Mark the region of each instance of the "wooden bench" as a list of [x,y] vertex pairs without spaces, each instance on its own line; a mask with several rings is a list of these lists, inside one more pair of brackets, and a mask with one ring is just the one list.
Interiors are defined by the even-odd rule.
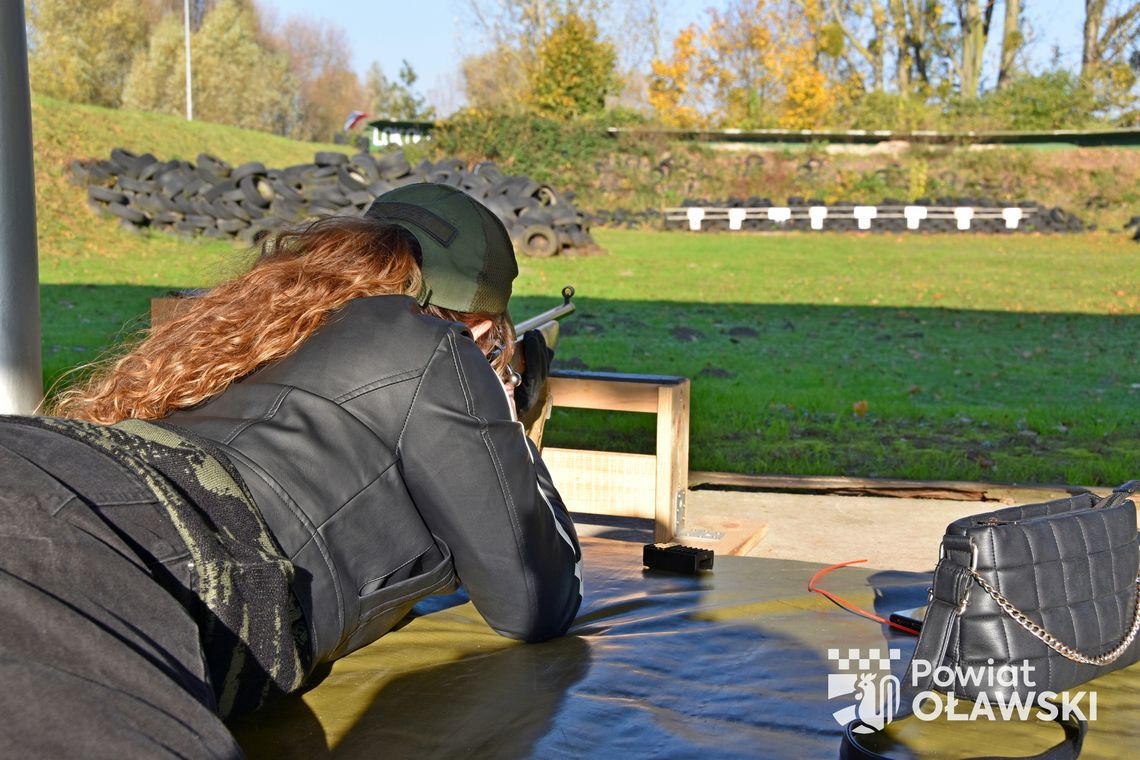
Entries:
[[656,414],[657,431],[656,450],[651,455],[544,447],[543,456],[566,502],[575,511],[653,519],[655,540],[667,542],[683,530],[685,522],[685,503],[688,480],[690,381],[683,377],[555,370],[551,373],[549,391],[553,406]]

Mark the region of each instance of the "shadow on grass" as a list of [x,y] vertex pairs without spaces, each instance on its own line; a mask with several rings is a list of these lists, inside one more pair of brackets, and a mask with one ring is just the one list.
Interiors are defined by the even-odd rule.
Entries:
[[[755,473],[815,474],[1107,485],[1140,474],[1140,373],[1135,351],[1140,342],[1140,316],[823,305],[714,304],[600,299],[578,296],[578,312],[566,320],[555,364],[566,368],[680,375],[692,378],[692,469]],[[172,287],[123,285],[42,285],[41,290],[45,388],[70,368],[89,362],[148,321],[149,298],[166,294]],[[628,451],[650,451],[656,438],[653,420],[646,415],[556,409],[546,435],[550,445]],[[512,315],[520,320],[556,305],[557,299],[530,296],[512,300]]]
[[[565,322],[555,367],[680,375],[693,379],[691,468],[756,473],[818,474],[1105,485],[1136,477],[1140,469],[1140,373],[1134,350],[1140,343],[1140,316],[855,306],[678,303],[666,301],[612,301],[580,297],[577,313]],[[646,415],[556,409],[546,435],[551,445],[631,451],[651,451],[656,437],[653,420]],[[527,316],[549,306],[543,299],[521,298],[512,306],[516,316]]]
[[150,298],[165,295],[178,286],[161,286],[70,284],[40,284],[40,293],[44,388],[49,389],[69,370],[94,360],[113,347],[129,339],[133,332],[149,325]]

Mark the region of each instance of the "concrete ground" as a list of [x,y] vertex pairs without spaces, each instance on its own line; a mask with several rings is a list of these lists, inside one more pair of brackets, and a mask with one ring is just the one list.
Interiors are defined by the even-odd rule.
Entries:
[[[884,570],[927,571],[934,569],[946,525],[961,517],[989,512],[1014,503],[916,498],[695,489],[686,494],[686,530],[676,540],[692,546],[712,546],[718,553],[797,560],[830,564],[866,558],[863,568]],[[581,535],[599,535],[646,543],[653,541],[652,521],[635,518],[607,517],[574,514]],[[1050,494],[1051,499],[1065,494]]]
[[688,493],[687,509],[694,517],[709,514],[740,520],[761,520],[767,523],[767,531],[758,543],[746,552],[747,556],[792,559],[829,564],[866,558],[865,568],[917,571],[932,570],[937,561],[940,542],[947,525],[960,517],[989,511],[1006,505],[982,502],[886,497],[845,496],[733,491],[696,490]]

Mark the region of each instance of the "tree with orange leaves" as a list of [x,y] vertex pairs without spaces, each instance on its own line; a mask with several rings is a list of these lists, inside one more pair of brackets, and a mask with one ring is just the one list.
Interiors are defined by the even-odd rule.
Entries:
[[732,0],[723,11],[709,9],[709,23],[703,31],[692,25],[676,37],[670,60],[653,60],[650,101],[664,124],[687,128],[702,124],[747,129],[774,127],[801,128],[817,127],[825,123],[836,102],[835,87],[823,69],[821,59],[826,55],[824,13],[820,0]]
[[725,125],[742,128],[772,127],[776,125],[778,104],[783,92],[782,82],[784,59],[781,49],[783,31],[794,22],[786,12],[785,4],[776,0],[737,0],[728,4],[723,13],[715,9],[709,11],[710,23],[702,38],[703,44],[699,74],[700,82],[708,87],[717,109],[717,121]]
[[780,47],[783,100],[778,119],[778,125],[783,128],[796,129],[818,128],[826,124],[838,101],[838,88],[824,69],[823,64],[833,46],[829,33],[825,9],[821,0],[799,0],[796,4],[800,12],[797,23],[789,23],[784,30],[784,37]]
[[694,66],[699,52],[695,43],[698,31],[695,26],[691,25],[679,32],[673,43],[673,56],[667,61],[654,59],[651,64],[648,99],[664,125],[680,128],[690,128],[702,125],[703,119],[694,104]]
[[784,96],[777,122],[779,127],[790,129],[804,129],[819,128],[825,125],[836,104],[836,89],[819,68],[810,63],[803,48],[790,48],[785,55]]

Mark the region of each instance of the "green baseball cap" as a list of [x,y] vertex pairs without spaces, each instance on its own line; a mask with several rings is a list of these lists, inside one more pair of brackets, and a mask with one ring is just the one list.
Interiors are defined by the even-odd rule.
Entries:
[[504,225],[487,207],[457,188],[433,183],[418,183],[404,186],[378,196],[365,213],[364,217],[401,227],[415,237],[421,249],[424,288],[417,299],[421,306],[430,304],[462,312],[505,313],[512,290],[512,283],[518,272],[513,246]]

